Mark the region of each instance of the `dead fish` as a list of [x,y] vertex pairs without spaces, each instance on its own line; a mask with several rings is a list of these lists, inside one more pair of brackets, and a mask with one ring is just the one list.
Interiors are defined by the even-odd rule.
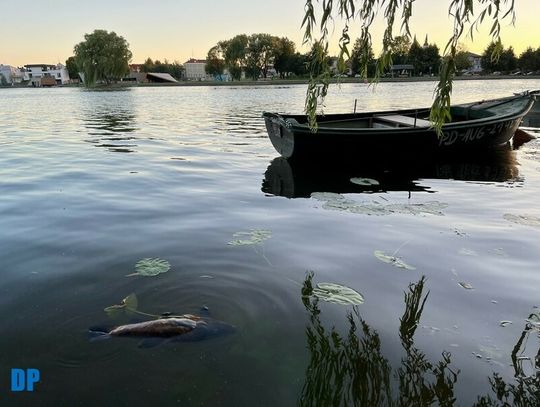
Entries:
[[224,335],[235,331],[235,327],[227,323],[210,318],[205,318],[187,314],[186,315],[160,318],[155,320],[123,325],[118,326],[110,330],[90,329],[89,333],[92,341],[108,339],[114,337],[139,337],[146,338],[138,344],[141,347],[153,347],[166,342],[171,342],[198,341]]

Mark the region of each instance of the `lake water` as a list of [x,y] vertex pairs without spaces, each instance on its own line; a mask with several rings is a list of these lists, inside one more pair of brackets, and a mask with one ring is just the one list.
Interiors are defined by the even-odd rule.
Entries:
[[[261,111],[302,113],[306,86],[133,88],[119,91],[89,91],[74,89],[0,89],[0,405],[179,405],[236,406],[442,404],[471,405],[480,399],[498,401],[496,389],[532,403],[539,384],[539,340],[540,272],[540,140],[534,140],[514,150],[474,159],[408,164],[396,169],[358,168],[342,173],[321,161],[298,167],[280,159],[267,138]],[[236,326],[234,333],[196,342],[174,342],[146,348],[130,338],[89,341],[90,327],[111,327],[140,320],[140,315],[123,309],[113,319],[103,310],[133,293],[137,296],[139,312],[208,315]],[[435,82],[379,84],[374,90],[361,83],[331,87],[325,112],[351,112],[357,98],[359,111],[430,105]],[[539,80],[495,80],[455,82],[454,102],[466,102],[540,88]],[[355,307],[319,301],[309,287],[328,282],[352,288],[363,295],[365,302]],[[38,368],[42,376],[34,392],[10,393],[10,368]],[[158,257],[170,263],[170,271],[154,276],[130,276],[141,259]],[[380,180],[380,186],[362,187],[349,182],[353,176]],[[411,268],[397,268],[396,256]]]

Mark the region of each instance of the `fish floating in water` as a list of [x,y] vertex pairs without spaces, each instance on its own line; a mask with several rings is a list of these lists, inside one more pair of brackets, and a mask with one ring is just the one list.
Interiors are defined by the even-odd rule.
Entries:
[[92,341],[102,340],[114,337],[139,337],[146,338],[138,345],[141,347],[153,347],[166,342],[179,342],[198,341],[224,335],[235,331],[235,327],[227,323],[210,318],[204,318],[189,314],[180,316],[164,317],[154,320],[118,326],[109,331],[98,329],[90,329],[89,333]]

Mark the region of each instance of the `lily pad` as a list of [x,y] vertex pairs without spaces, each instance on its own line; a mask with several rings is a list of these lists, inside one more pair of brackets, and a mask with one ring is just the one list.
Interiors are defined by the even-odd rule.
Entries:
[[432,201],[415,204],[389,204],[381,203],[376,200],[368,201],[357,201],[347,198],[341,194],[325,192],[316,192],[311,194],[311,197],[323,203],[322,208],[328,210],[347,212],[366,215],[381,216],[393,214],[409,214],[416,215],[431,214],[439,216],[443,215],[442,210],[446,208],[447,204],[436,201]]
[[376,180],[368,178],[359,178],[355,177],[350,179],[350,182],[361,186],[378,186],[381,184]]
[[157,258],[144,258],[136,263],[135,268],[136,272],[126,276],[134,276],[138,275],[143,276],[155,276],[166,272],[170,270],[170,263],[165,260]]
[[233,234],[234,240],[228,242],[228,245],[236,246],[251,245],[255,245],[260,244],[271,237],[271,231],[265,230],[254,229],[254,230],[243,232],[238,232]]
[[375,251],[374,254],[378,259],[384,262],[392,265],[399,268],[403,268],[409,270],[415,270],[416,268],[404,262],[401,258],[391,255],[386,255],[384,252],[380,251]]
[[115,318],[123,314],[127,310],[132,311],[136,311],[138,306],[138,301],[136,295],[132,293],[122,300],[120,304],[113,305],[105,308],[104,310],[110,317]]
[[355,290],[348,287],[332,283],[319,283],[313,290],[313,295],[318,299],[332,303],[344,305],[359,305],[364,303],[364,297]]
[[506,214],[502,217],[507,220],[514,223],[523,225],[536,227],[540,227],[540,218],[534,216],[524,215],[520,215]]

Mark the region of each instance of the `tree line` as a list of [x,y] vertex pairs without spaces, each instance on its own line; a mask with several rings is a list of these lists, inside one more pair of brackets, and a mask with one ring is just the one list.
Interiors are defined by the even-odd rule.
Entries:
[[215,76],[223,75],[226,68],[233,80],[240,80],[243,74],[256,81],[259,77],[267,78],[269,66],[273,66],[277,74],[282,78],[290,76],[301,76],[306,74],[307,55],[300,54],[296,49],[294,42],[285,37],[279,37],[268,34],[261,33],[252,35],[240,34],[228,40],[220,41],[208,51],[206,58],[206,73]]
[[[240,34],[228,40],[220,41],[208,51],[206,59],[206,71],[209,75],[220,76],[227,69],[233,80],[240,80],[243,75],[254,80],[268,77],[269,67],[273,67],[279,78],[304,77],[322,72],[330,66],[334,68],[332,72],[370,77],[375,75],[379,61],[374,55],[371,45],[358,38],[344,63],[338,65],[339,58],[330,56],[327,49],[316,42],[308,52],[303,54],[297,51],[295,43],[285,37],[280,37],[261,33],[252,35]],[[97,81],[108,83],[121,80],[129,71],[129,63],[132,57],[128,42],[116,33],[97,29],[93,33],[84,35],[85,40],[74,47],[74,55],[65,61],[70,77],[78,77],[78,73],[83,73],[85,83],[91,85]],[[438,75],[444,59],[440,55],[437,45],[428,43],[427,36],[422,46],[415,37],[411,42],[407,36],[395,36],[389,45],[390,57],[393,65],[407,64],[413,66],[413,76]],[[481,64],[485,73],[497,72],[510,73],[519,70],[524,73],[540,71],[540,47],[536,49],[529,47],[517,57],[512,47],[504,48],[501,43],[492,42],[486,48],[481,56]],[[184,66],[177,61],[173,62],[154,60],[148,57],[140,69],[144,72],[155,72],[168,73],[177,79],[183,78]],[[462,46],[456,53],[454,62],[458,74],[469,69],[471,65],[468,52]],[[319,66],[314,65],[313,61],[318,61]]]

